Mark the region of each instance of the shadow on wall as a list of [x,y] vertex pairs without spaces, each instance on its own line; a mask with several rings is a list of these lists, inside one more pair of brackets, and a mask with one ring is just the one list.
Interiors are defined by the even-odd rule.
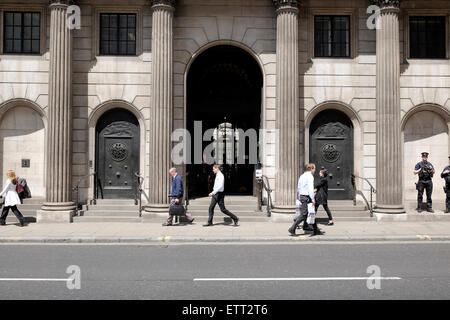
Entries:
[[444,180],[439,177],[444,167],[448,165],[448,150],[449,144],[448,125],[442,117],[436,113],[431,111],[420,111],[411,116],[408,120],[404,128],[404,166],[403,170],[405,179],[405,185],[404,187],[406,200],[412,200],[417,198],[417,192],[415,188],[415,183],[419,178],[413,172],[415,164],[421,161],[421,152],[429,152],[429,160],[435,168],[436,172],[433,179],[433,200],[444,200],[445,196],[442,188],[444,185]]
[[[7,170],[14,170],[17,176],[25,178],[27,182],[33,197],[45,197],[44,177],[45,143],[44,124],[40,115],[35,111],[30,108],[24,107],[14,107],[6,112],[0,121],[0,174],[1,172],[0,182],[3,187]],[[22,168],[22,159],[26,159],[30,160],[30,168]]]

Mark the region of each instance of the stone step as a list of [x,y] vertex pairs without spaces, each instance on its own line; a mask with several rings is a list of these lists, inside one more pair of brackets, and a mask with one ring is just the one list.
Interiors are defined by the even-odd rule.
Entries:
[[111,206],[116,205],[124,206],[128,205],[133,206],[135,205],[135,203],[134,199],[97,199],[96,201],[96,205],[107,205]]
[[133,222],[138,223],[142,222],[142,218],[135,216],[137,217],[125,216],[77,216],[73,218],[73,222],[76,223],[92,223],[99,222],[97,223],[112,222],[118,222],[122,223],[127,222]]
[[78,216],[86,216],[84,217],[91,216],[112,216],[110,217],[118,216],[137,217],[138,215],[138,210],[120,210],[122,211],[116,210],[113,211],[109,210],[103,210],[105,211],[99,210],[92,210],[86,211],[80,210],[78,214]]
[[41,205],[45,202],[45,198],[28,198],[23,200],[23,204],[30,205]]
[[105,205],[101,204],[103,205],[83,205],[82,208],[83,211],[129,211],[138,210],[139,206],[129,205]]
[[17,206],[20,211],[28,211],[35,210],[33,211],[40,210],[42,205],[40,204],[21,204]]

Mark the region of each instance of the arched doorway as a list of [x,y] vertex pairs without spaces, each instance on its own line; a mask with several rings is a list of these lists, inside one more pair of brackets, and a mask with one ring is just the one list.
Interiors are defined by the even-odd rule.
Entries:
[[136,178],[134,174],[139,171],[139,123],[135,116],[130,112],[124,109],[113,109],[108,111],[98,120],[96,128],[96,170],[98,178],[96,182],[96,194],[97,198],[113,199],[131,199],[135,197],[137,187],[135,182]]
[[310,127],[310,145],[309,156],[310,162],[315,163],[318,169],[325,167],[329,172],[329,199],[336,200],[352,199],[352,192],[351,175],[354,170],[353,126],[351,120],[343,112],[332,109],[320,112],[312,121]]
[[[260,67],[255,59],[246,50],[230,45],[219,45],[210,48],[200,54],[191,65],[187,78],[187,119],[186,126],[194,139],[198,138],[194,133],[194,123],[201,124],[201,136],[209,129],[212,134],[212,140],[202,142],[202,151],[211,143],[215,143],[214,161],[222,166],[226,181],[225,190],[226,194],[245,194],[250,195],[254,193],[254,175],[255,165],[260,161],[251,155],[255,152],[258,157],[258,146],[254,139],[242,135],[243,132],[258,134],[261,120],[261,108],[263,79]],[[195,156],[197,140],[192,145],[192,163],[187,166],[189,196],[206,196],[211,189],[211,178],[208,185],[208,177],[212,167],[202,162],[202,156]]]
[[421,152],[429,152],[429,160],[435,168],[436,173],[433,179],[433,200],[443,201],[446,198],[442,188],[445,185],[444,180],[440,178],[440,174],[443,168],[448,165],[448,157],[449,143],[448,126],[444,119],[438,114],[432,111],[424,110],[415,113],[408,118],[403,130],[404,142],[404,158],[403,162],[404,182],[404,200],[417,201],[417,192],[415,188],[415,184],[418,180],[418,176],[413,174],[414,165],[421,161]]
[[0,139],[1,165],[2,183],[5,179],[5,175],[8,170],[14,170],[18,176],[26,179],[33,198],[45,198],[45,192],[44,174],[45,170],[45,132],[44,123],[40,114],[34,110],[28,107],[17,106],[10,109],[2,116],[0,127]]

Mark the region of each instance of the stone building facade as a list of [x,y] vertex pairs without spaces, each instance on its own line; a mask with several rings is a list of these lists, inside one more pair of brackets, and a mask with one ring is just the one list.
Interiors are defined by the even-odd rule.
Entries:
[[[203,121],[204,128],[216,128],[216,132],[240,127],[264,130],[259,161],[274,190],[275,212],[293,213],[297,180],[305,162],[312,161],[328,168],[334,177],[330,185],[334,199],[351,199],[351,173],[369,180],[377,189],[376,200],[378,212],[401,213],[414,204],[416,195],[412,170],[422,151],[430,152],[430,160],[439,172],[448,163],[450,111],[450,65],[449,58],[450,28],[450,1],[440,0],[133,0],[125,1],[111,0],[0,0],[0,161],[2,176],[10,169],[27,179],[34,197],[42,197],[43,204],[39,214],[49,219],[67,221],[74,209],[75,194],[72,189],[79,181],[81,201],[87,202],[97,197],[114,198],[133,198],[136,172],[143,176],[147,212],[161,212],[167,209],[170,181],[167,173],[172,164],[172,131],[192,127],[194,121]],[[229,192],[241,194],[254,192],[253,165],[227,166],[230,179]],[[199,165],[178,165],[183,174],[189,173],[187,190],[197,194]],[[369,184],[357,178],[358,198],[368,197]],[[442,181],[436,174],[434,200],[443,201]],[[75,27],[77,11],[73,5],[80,9],[80,28]]]

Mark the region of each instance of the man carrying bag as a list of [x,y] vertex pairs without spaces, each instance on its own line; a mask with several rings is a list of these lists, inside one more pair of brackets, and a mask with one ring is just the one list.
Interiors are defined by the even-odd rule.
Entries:
[[171,201],[169,209],[169,217],[165,223],[163,223],[163,226],[173,226],[173,218],[175,215],[178,216],[186,215],[189,223],[193,223],[194,219],[190,213],[186,212],[182,204],[182,200],[184,192],[182,179],[180,175],[178,175],[176,168],[170,168],[169,173],[173,178],[171,190],[171,196],[170,194]]
[[[313,226],[313,235],[321,235],[322,233],[318,228],[315,220],[314,204],[315,206],[314,191],[314,180],[315,164],[308,164],[306,167],[306,171],[300,176],[298,183],[298,190],[297,194],[300,196],[301,208],[301,213],[296,219],[294,223],[288,230],[291,236],[295,236],[296,229],[299,224],[303,221],[307,220],[309,212],[311,211],[314,215],[311,216],[310,220]],[[308,203],[312,209],[308,210]],[[314,222],[312,219],[314,216]]]

